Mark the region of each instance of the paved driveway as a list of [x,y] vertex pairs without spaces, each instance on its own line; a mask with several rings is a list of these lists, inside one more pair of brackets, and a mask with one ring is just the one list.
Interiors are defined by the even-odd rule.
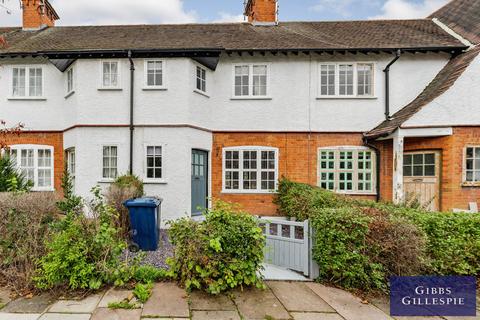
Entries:
[[[111,310],[107,307],[109,302],[118,302],[130,295],[131,291],[114,289],[98,294],[92,295],[82,300],[55,300],[47,295],[40,296],[29,299],[21,299],[7,303],[0,312],[0,320],[120,320],[161,319],[224,320],[256,319],[261,320],[375,320],[392,319],[388,315],[388,302],[384,300],[374,300],[372,304],[364,304],[360,299],[345,291],[309,282],[295,282],[274,281],[267,282],[268,288],[264,290],[247,289],[243,291],[238,290],[226,295],[212,296],[199,292],[194,292],[189,295],[172,283],[159,283],[155,285],[152,296],[142,308],[134,310]],[[8,296],[0,289],[0,299],[7,302]],[[432,317],[423,319],[439,320],[443,318]],[[473,318],[453,318],[457,320],[463,319],[480,319],[480,317]]]

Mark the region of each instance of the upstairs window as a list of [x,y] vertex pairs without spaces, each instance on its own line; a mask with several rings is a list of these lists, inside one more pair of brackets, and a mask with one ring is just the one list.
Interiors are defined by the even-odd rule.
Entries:
[[374,85],[373,81],[374,67],[373,63],[325,63],[320,65],[319,70],[320,84],[319,93],[320,97],[372,97],[374,94]]
[[464,180],[469,183],[480,183],[480,146],[473,147],[466,147],[465,161]]
[[42,67],[33,66],[29,67],[13,67],[12,72],[12,96],[20,98],[24,97],[24,98],[28,97],[33,98],[38,97],[42,97],[43,93],[43,71]]
[[205,93],[206,91],[206,71],[204,68],[197,66],[196,69],[196,89],[200,91]]
[[231,192],[260,193],[271,192],[275,190],[277,186],[278,174],[278,149],[266,147],[235,147],[233,148],[225,148],[223,155],[223,188],[225,192]]
[[145,72],[146,78],[145,83],[146,87],[153,88],[160,88],[164,87],[164,62],[161,60],[148,60],[146,61],[145,62]]
[[373,193],[375,184],[375,155],[370,149],[356,148],[348,148],[341,147],[335,148],[320,149],[318,157],[318,183],[319,187],[329,190],[342,193]]
[[33,191],[53,191],[54,179],[54,170],[53,147],[34,145],[15,145],[17,146],[12,146],[10,150],[13,161],[17,167],[33,185]]
[[66,93],[69,94],[73,92],[74,90],[74,69],[72,68],[70,68],[66,73],[67,82],[66,87]]
[[115,61],[105,61],[103,62],[102,63],[102,84],[103,88],[118,88],[120,83],[120,81],[119,62]]
[[253,64],[249,65],[238,65],[234,67],[234,97],[249,97],[253,98],[260,97],[266,97],[268,94],[268,83],[269,69],[267,65],[263,64]]
[[115,146],[104,146],[103,149],[103,178],[106,179],[116,179],[118,175],[118,165],[117,163],[118,159],[118,155],[117,150],[119,149]]

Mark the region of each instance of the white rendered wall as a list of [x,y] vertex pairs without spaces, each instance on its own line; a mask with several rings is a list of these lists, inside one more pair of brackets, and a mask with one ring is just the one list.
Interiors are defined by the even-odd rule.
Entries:
[[480,125],[480,58],[478,55],[474,60],[450,89],[446,92],[425,106],[416,114],[403,125],[404,127],[419,126],[451,126],[474,125]]
[[[145,183],[145,189],[146,195],[159,197],[164,199],[162,206],[162,224],[169,220],[191,215],[191,153],[192,149],[211,151],[212,141],[212,134],[207,132],[188,128],[137,128],[135,132],[134,147],[134,174],[143,179],[145,178],[145,145],[161,145],[163,158],[163,181],[159,183]],[[64,144],[65,149],[75,147],[76,155],[76,167],[75,188],[76,193],[88,199],[92,187],[99,185],[105,190],[111,184],[102,178],[102,151],[104,145],[116,145],[118,149],[118,170],[120,175],[128,172],[129,162],[129,128],[76,128],[65,133]],[[211,188],[209,179],[209,196]]]

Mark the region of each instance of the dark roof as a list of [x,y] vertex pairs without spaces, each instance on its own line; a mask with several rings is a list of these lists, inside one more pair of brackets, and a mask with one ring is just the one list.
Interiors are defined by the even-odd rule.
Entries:
[[480,46],[477,47],[470,50],[451,59],[428,86],[424,90],[416,99],[393,115],[391,121],[385,121],[365,135],[369,138],[376,138],[389,135],[393,132],[430,102],[441,95],[449,89],[463,73],[480,52]]
[[93,26],[54,27],[36,31],[13,30],[7,34],[8,47],[0,50],[0,54],[91,51],[136,49],[141,50],[193,50],[206,49],[231,50],[311,50],[398,49],[457,49],[465,46],[428,19],[419,19],[417,20],[388,20],[325,22],[284,22],[276,26],[253,26],[248,23],[210,24]]
[[429,18],[436,18],[460,35],[475,44],[480,43],[480,0],[453,0],[437,11],[431,14]]

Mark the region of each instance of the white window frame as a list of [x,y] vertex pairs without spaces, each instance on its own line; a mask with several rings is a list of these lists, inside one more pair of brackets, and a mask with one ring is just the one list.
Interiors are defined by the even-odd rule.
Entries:
[[[101,146],[101,181],[105,181],[110,182],[114,181],[115,179],[119,177],[119,153],[120,149],[118,145],[114,144],[105,144]],[[104,177],[103,171],[105,168],[103,164],[103,160],[104,156],[103,152],[105,147],[116,147],[117,151],[117,156],[116,154],[117,159],[116,170],[117,170],[117,174],[115,178],[108,177]],[[110,170],[113,167],[109,167]]]
[[[75,70],[73,66],[71,66],[65,71],[66,87],[65,85],[66,94],[65,98],[67,98],[73,94],[74,92],[75,94]],[[71,79],[70,77],[71,74]],[[71,84],[71,88],[70,86]]]
[[67,169],[72,179],[75,179],[76,165],[76,151],[74,147],[73,147],[65,150],[66,166]]
[[[18,99],[19,100],[44,100],[45,88],[45,69],[43,65],[12,65],[10,75],[11,75],[10,84],[10,94],[9,99],[12,100]],[[41,94],[37,96],[30,96],[30,83],[29,79],[30,69],[41,69],[42,74],[41,81]],[[25,95],[19,96],[21,95],[14,95],[14,88],[13,84],[14,74],[14,69],[18,69],[25,69]]]
[[[204,94],[206,94],[208,89],[207,82],[208,73],[207,69],[199,65],[195,65],[194,71],[195,75],[194,79],[195,85],[195,91]],[[198,72],[199,68],[205,74],[205,78],[203,80],[202,78],[198,76]],[[198,88],[198,81],[199,79],[201,83],[203,81],[205,88],[205,90],[202,90],[202,88]]]
[[[145,143],[144,146],[144,159],[143,163],[144,169],[144,174],[143,181],[146,183],[166,183],[165,172],[165,149],[166,149],[164,144],[152,143]],[[161,155],[162,163],[161,168],[162,174],[161,178],[148,178],[147,171],[148,167],[147,162],[147,152],[148,147],[160,147],[161,149]]]
[[[278,188],[279,170],[279,149],[274,147],[260,146],[237,146],[235,147],[229,147],[223,148],[222,153],[222,193],[239,194],[270,194],[276,192]],[[261,151],[273,151],[275,154],[275,190],[265,190],[261,189],[261,171],[270,171],[273,169],[261,169]],[[239,189],[226,189],[226,183],[225,179],[226,173],[226,151],[239,151],[239,166],[238,170],[229,170],[232,171],[239,171]],[[244,170],[243,165],[243,151],[257,151],[257,168],[254,170]],[[257,189],[243,189],[243,171],[257,171]]]
[[[166,60],[162,59],[145,59],[144,62],[144,85],[143,89],[146,90],[166,90],[167,88],[167,71],[166,73],[167,68],[167,64]],[[161,62],[162,64],[162,85],[149,85],[148,82],[148,62]]]
[[462,168],[462,179],[463,185],[470,186],[480,186],[480,181],[467,181],[467,149],[469,148],[473,148],[474,150],[474,155],[473,162],[474,167],[473,171],[474,177],[475,179],[475,171],[480,169],[480,168],[476,168],[475,164],[475,160],[477,159],[475,156],[475,149],[480,149],[480,145],[467,145],[464,147],[462,161],[463,161]]
[[[375,73],[376,75],[376,63],[369,61],[363,61],[355,62],[345,61],[343,62],[319,62],[317,70],[318,88],[317,99],[333,99],[331,98],[340,99],[344,98],[349,99],[353,98],[360,99],[369,99],[376,98],[376,92],[375,88],[376,80]],[[364,64],[372,65],[371,89],[372,93],[368,95],[358,95],[358,65],[366,65]],[[324,65],[335,65],[335,95],[322,95],[321,68]],[[353,65],[353,95],[339,95],[340,89],[340,65]]]
[[[270,63],[239,63],[233,65],[232,72],[232,100],[240,100],[244,99],[249,100],[258,100],[271,99],[270,93],[271,87],[270,78],[271,80],[271,68]],[[266,71],[267,73],[266,78],[266,95],[253,95],[253,70],[254,66],[266,66]],[[235,88],[236,67],[249,67],[249,95],[236,95]]]
[[[120,60],[101,60],[100,63],[100,90],[121,90],[122,88],[122,72],[121,67],[122,69],[122,64]],[[116,86],[110,85],[105,86],[104,83],[104,63],[117,63],[117,84]]]
[[[359,146],[333,146],[327,147],[318,148],[317,155],[317,186],[321,187],[322,180],[321,175],[322,172],[334,172],[334,189],[330,191],[342,194],[375,195],[377,194],[376,185],[377,174],[376,169],[376,155],[375,151],[367,147]],[[358,181],[359,183],[358,174],[363,171],[364,172],[371,172],[371,190],[358,190]],[[340,152],[353,152],[353,169],[339,169],[340,159]],[[327,151],[334,152],[334,162],[335,164],[333,169],[321,169],[321,153]],[[348,171],[353,172],[352,179],[352,190],[340,190],[340,173]],[[358,154],[360,152],[364,152],[366,151],[371,152],[371,169],[367,170],[358,168],[359,159]]]
[[[12,150],[16,150],[16,164],[19,169],[21,166],[21,150],[33,150],[33,162],[34,166],[32,167],[34,171],[34,179],[33,184],[32,191],[41,191],[48,192],[55,191],[54,182],[55,172],[55,168],[54,161],[55,163],[54,147],[46,145],[20,144],[16,145],[9,146],[11,152]],[[49,150],[51,155],[51,163],[49,167],[42,167],[42,170],[46,168],[51,170],[50,185],[51,186],[43,187],[38,186],[39,178],[39,171],[40,167],[38,165],[38,150]]]

